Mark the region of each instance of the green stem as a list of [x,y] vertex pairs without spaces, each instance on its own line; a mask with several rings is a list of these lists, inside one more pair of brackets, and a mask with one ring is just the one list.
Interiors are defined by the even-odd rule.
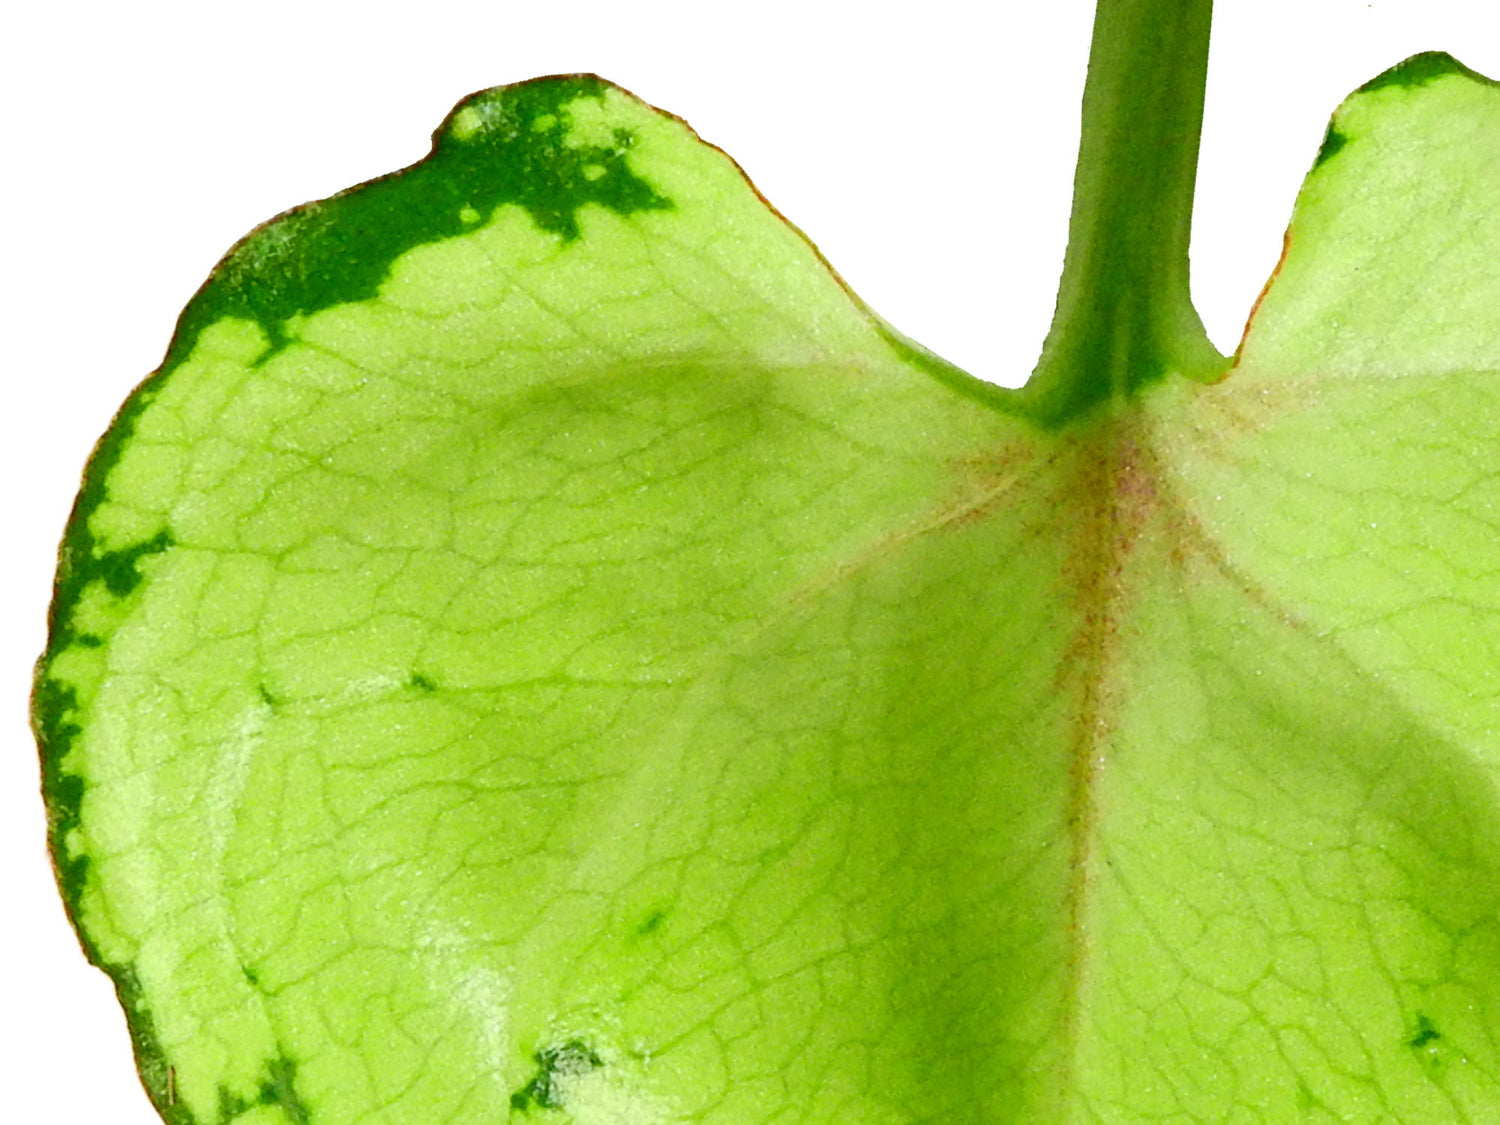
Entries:
[[1222,371],[1225,361],[1209,341],[1190,299],[1188,251],[1207,65],[1212,0],[1098,0],[1082,112],[1082,131],[1067,249],[1055,315],[1038,366],[1022,394],[1028,412],[1048,426],[1060,426],[1107,403],[1120,404],[1169,370],[1204,379]]

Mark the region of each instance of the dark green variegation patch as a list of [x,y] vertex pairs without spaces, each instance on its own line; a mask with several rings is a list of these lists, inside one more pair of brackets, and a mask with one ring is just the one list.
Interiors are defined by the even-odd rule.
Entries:
[[1331,123],[1325,134],[1314,163],[1314,169],[1320,167],[1339,153],[1348,142],[1348,138]]
[[1423,86],[1440,78],[1460,76],[1473,80],[1486,80],[1481,76],[1464,66],[1449,54],[1441,51],[1429,51],[1414,55],[1383,72],[1359,88],[1357,93],[1365,94],[1388,88],[1410,89]]
[[569,1081],[587,1074],[604,1065],[602,1059],[584,1043],[576,1040],[537,1052],[534,1057],[537,1064],[537,1071],[523,1087],[511,1096],[509,1104],[512,1109],[523,1112],[533,1109],[565,1109],[567,1105],[566,1089]]
[[463,234],[491,218],[498,206],[520,206],[539,227],[566,242],[578,237],[578,210],[592,203],[620,214],[669,207],[670,202],[632,172],[625,158],[634,139],[628,128],[615,128],[603,143],[578,143],[573,136],[573,107],[581,101],[602,99],[605,83],[591,75],[540,80],[477,94],[459,105],[435,134],[433,153],[412,168],[294,210],[266,224],[233,249],[183,315],[166,366],[188,355],[203,327],[227,316],[243,317],[261,326],[270,355],[287,344],[287,322],[332,306],[374,298],[394,259],[418,245]]

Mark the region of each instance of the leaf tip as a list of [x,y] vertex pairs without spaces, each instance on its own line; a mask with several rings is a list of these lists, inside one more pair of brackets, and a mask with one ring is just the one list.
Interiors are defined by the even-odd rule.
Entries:
[[1482,81],[1490,81],[1465,66],[1445,51],[1428,51],[1416,54],[1391,67],[1360,87],[1356,92],[1362,94],[1392,87],[1407,89],[1424,86],[1440,78],[1458,75]]

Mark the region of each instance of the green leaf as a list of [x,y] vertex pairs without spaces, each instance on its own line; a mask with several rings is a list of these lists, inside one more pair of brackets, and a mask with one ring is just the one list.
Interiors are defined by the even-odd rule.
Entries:
[[1030,388],[1001,392],[925,353],[871,315],[723,157],[676,120],[593,78],[548,79],[478,94],[454,110],[422,165],[275,220],[235,248],[186,311],[164,367],[133,396],[92,459],[66,541],[35,707],[62,887],[90,954],[120,985],[149,1093],[169,1123],[809,1122],[1482,1121],[1500,1111],[1499,518],[1500,92],[1445,56],[1421,55],[1362,88],[1339,111],[1299,200],[1282,262],[1231,365],[1211,352],[1187,298],[1186,246],[1208,6],[1111,0],[1100,10],[1069,256],[1054,330]]

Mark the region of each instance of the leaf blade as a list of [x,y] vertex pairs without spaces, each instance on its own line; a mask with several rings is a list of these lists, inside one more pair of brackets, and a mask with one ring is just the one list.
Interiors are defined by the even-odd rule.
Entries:
[[[538,1024],[518,1040],[471,1007],[512,988],[447,929],[407,930],[406,943],[438,947],[464,988],[401,972],[386,955],[337,956],[392,941],[379,869],[401,838],[428,839],[439,811],[458,825],[477,761],[472,700],[483,697],[513,740],[515,707],[534,716],[527,738],[564,748],[672,703],[708,651],[729,651],[772,600],[837,579],[842,558],[892,526],[940,524],[988,485],[975,453],[1021,426],[934,381],[839,284],[800,237],[767,211],[733,166],[670,120],[613,91],[580,94],[565,85],[559,107],[592,148],[629,130],[627,170],[671,187],[649,198],[695,201],[628,212],[580,208],[574,234],[522,207],[501,208],[471,233],[418,242],[391,258],[372,297],[364,270],[349,290],[307,299],[301,281],[330,256],[286,247],[289,237],[343,247],[338,222],[365,222],[363,210],[313,209],[265,229],[188,311],[165,371],[139,393],[77,516],[81,582],[59,604],[59,644],[43,672],[54,709],[43,725],[81,728],[50,751],[55,788],[85,777],[80,822],[60,823],[58,855],[80,867],[74,909],[99,961],[155,999],[134,1009],[153,1095],[181,1120],[277,1110],[285,1116],[370,1112],[464,1119],[518,1089],[550,1044]],[[514,825],[515,857],[546,856],[531,800],[611,782],[602,763],[573,780],[549,778],[546,752],[515,758],[496,822]],[[436,1055],[468,1060],[468,1079],[403,1059],[410,1025],[428,1027]],[[394,1018],[319,1015],[340,988]],[[440,757],[459,740],[461,755],[428,777],[381,754],[394,743],[415,763]],[[572,719],[545,720],[568,691],[581,696]],[[394,999],[360,989],[365,979],[394,980]],[[556,862],[538,859],[537,887],[557,882]],[[348,880],[378,888],[368,899],[337,889]],[[506,917],[545,907],[522,893]],[[365,1055],[348,1044],[362,1034],[380,1042]],[[763,519],[739,527],[746,505]]]

